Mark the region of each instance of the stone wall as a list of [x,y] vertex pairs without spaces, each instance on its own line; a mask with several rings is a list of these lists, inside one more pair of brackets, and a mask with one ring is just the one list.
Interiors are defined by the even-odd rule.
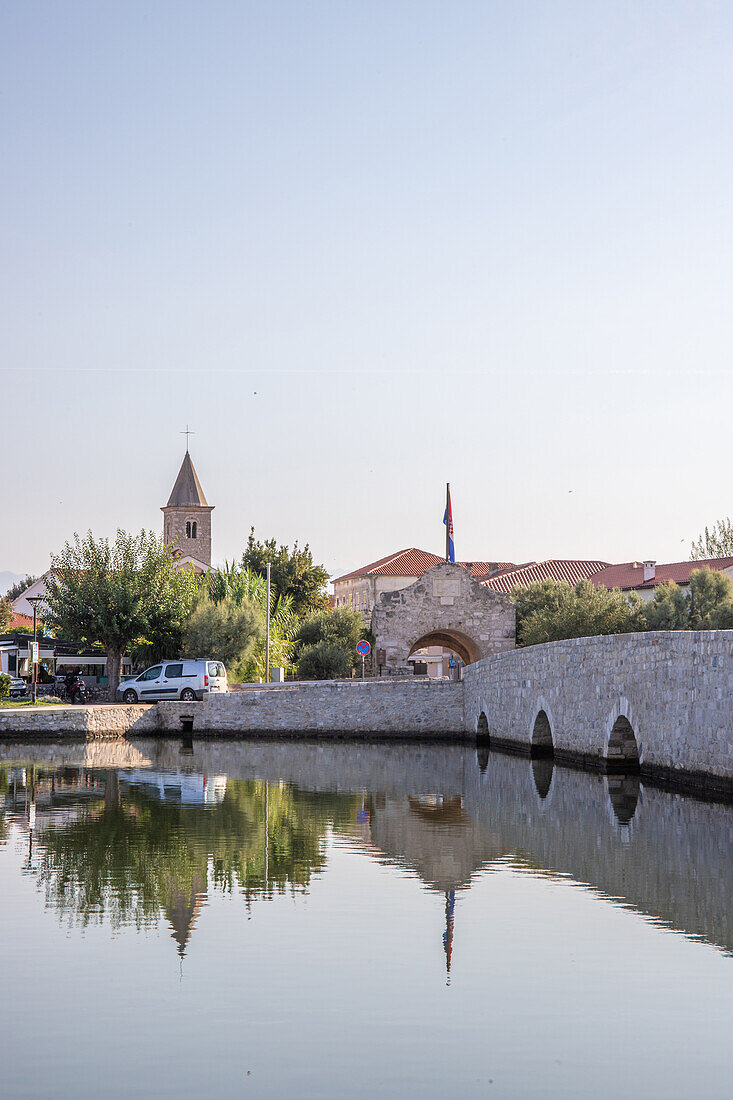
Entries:
[[[485,715],[489,736],[530,750],[537,717],[543,711],[548,721],[555,756],[598,762],[612,758],[621,718],[628,719],[637,745],[642,770],[664,775],[703,773],[733,781],[733,631],[704,631],[700,632],[660,632],[577,639],[530,647],[479,662],[464,670],[466,721],[469,728],[477,731],[481,714]],[[540,733],[544,724],[541,719],[536,731]]]
[[92,738],[96,736],[108,737],[129,734],[148,734],[160,731],[159,718],[155,705],[132,706],[122,705],[57,706],[50,705],[36,708],[14,708],[0,709],[0,737],[12,736],[17,737],[30,734],[62,739],[76,734]]
[[462,685],[458,683],[403,680],[391,681],[369,680],[310,682],[263,686],[219,696],[207,696],[202,703],[194,705],[175,702],[158,703],[162,729],[180,730],[182,717],[193,715],[193,731],[229,732],[306,733],[330,733],[386,735],[396,734],[420,737],[462,735],[465,728]]
[[372,619],[372,629],[376,638],[375,649],[385,651],[387,670],[408,669],[407,659],[414,648],[430,645],[440,645],[454,650],[466,664],[515,647],[515,609],[508,597],[483,586],[471,578],[467,570],[460,566],[445,562],[434,566],[415,582],[401,590],[384,594],[380,597]]

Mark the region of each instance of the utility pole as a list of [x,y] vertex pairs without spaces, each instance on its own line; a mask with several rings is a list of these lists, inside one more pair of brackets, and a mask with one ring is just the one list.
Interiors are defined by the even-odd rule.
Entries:
[[267,602],[266,621],[266,673],[265,682],[269,684],[270,680],[270,617],[271,613],[270,609],[271,599],[271,563],[267,562],[267,593],[266,598]]

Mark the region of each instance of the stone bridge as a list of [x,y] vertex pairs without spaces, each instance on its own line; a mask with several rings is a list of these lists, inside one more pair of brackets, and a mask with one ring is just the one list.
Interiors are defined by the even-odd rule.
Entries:
[[433,567],[407,588],[383,594],[373,612],[372,629],[376,639],[375,649],[385,651],[385,669],[411,671],[406,661],[414,652],[427,646],[441,646],[456,653],[465,665],[513,648],[515,635],[515,613],[513,605],[507,596],[486,588],[474,580],[465,568],[445,561]]
[[534,755],[546,755],[623,770],[635,769],[660,777],[716,786],[733,793],[733,630],[689,632],[656,632],[573,639],[521,649],[473,664],[464,670],[464,707],[466,727],[499,744],[514,745]]

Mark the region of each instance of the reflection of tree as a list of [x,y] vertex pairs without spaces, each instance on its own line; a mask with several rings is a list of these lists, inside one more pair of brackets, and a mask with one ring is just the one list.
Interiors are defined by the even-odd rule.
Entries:
[[51,905],[80,925],[108,919],[113,926],[153,924],[165,910],[182,952],[207,887],[227,891],[240,889],[248,899],[305,886],[324,865],[324,836],[328,826],[354,817],[356,801],[353,796],[305,793],[287,784],[229,780],[222,803],[214,806],[171,804],[134,788],[121,793],[119,780],[125,773],[107,772],[104,799],[82,807],[76,820],[39,832],[37,875]]

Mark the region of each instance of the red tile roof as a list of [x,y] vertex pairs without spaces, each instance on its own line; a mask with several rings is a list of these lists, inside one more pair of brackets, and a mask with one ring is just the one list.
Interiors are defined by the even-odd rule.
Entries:
[[18,612],[14,612],[7,629],[9,631],[15,630],[22,626],[32,628],[33,622],[33,617]]
[[333,583],[362,577],[379,575],[386,576],[422,576],[425,571],[443,560],[439,556],[425,552],[416,548],[409,548],[387,556],[335,579]]
[[723,570],[733,568],[733,557],[724,557],[711,559],[663,564],[656,564],[655,578],[644,583],[644,568],[642,562],[631,562],[609,566],[597,573],[591,578],[594,585],[609,588],[617,587],[623,590],[638,589],[651,589],[660,584],[670,581],[683,585],[688,584],[691,572],[704,568],[715,570]]
[[550,559],[537,563],[532,563],[502,572],[481,582],[485,586],[506,594],[510,593],[513,588],[518,585],[525,587],[537,581],[552,580],[557,582],[564,581],[572,585],[576,584],[581,579],[591,577],[608,566],[607,562],[595,560]]
[[[333,583],[369,576],[409,576],[420,577],[431,567],[444,561],[443,557],[414,548],[409,548],[387,556],[342,576],[334,579]],[[492,572],[515,568],[514,563],[500,562],[471,562],[471,575],[476,579],[481,580]],[[465,568],[469,563],[457,563]]]

